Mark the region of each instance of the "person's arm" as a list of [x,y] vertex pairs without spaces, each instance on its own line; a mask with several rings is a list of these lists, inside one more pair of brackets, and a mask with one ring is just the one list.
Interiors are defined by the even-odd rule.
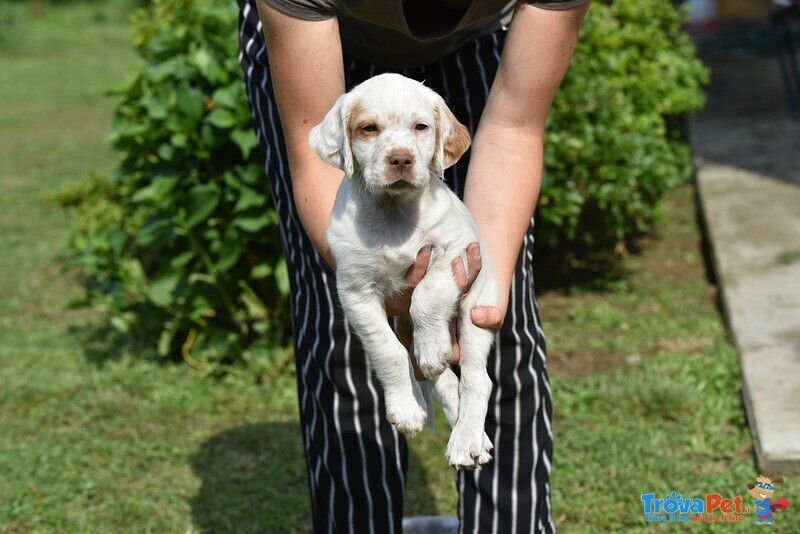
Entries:
[[327,165],[309,147],[308,136],[312,127],[319,123],[345,89],[342,53],[337,17],[316,21],[310,21],[293,18],[259,1],[257,5],[267,45],[271,80],[285,138],[296,208],[302,224],[316,249],[332,267],[336,265],[326,240],[326,233],[336,194],[343,175],[342,171]]
[[[501,289],[500,310],[484,308],[484,312],[505,314],[510,286],[518,254],[535,208],[542,180],[544,131],[547,114],[572,57],[581,24],[588,7],[589,2],[573,8],[564,10],[548,10],[521,3],[516,8],[489,97],[474,138],[465,188],[464,201],[475,219],[492,263],[493,269]],[[473,322],[479,322],[473,310]]]

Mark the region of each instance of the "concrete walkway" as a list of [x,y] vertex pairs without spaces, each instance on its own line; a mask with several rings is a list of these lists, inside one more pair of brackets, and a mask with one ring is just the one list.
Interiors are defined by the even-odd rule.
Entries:
[[691,134],[697,160],[699,193],[726,317],[741,357],[745,403],[761,472],[773,471],[777,475],[800,475],[800,121],[791,118],[783,96],[777,63],[769,58],[761,59],[706,59],[713,72],[707,109],[692,119]]

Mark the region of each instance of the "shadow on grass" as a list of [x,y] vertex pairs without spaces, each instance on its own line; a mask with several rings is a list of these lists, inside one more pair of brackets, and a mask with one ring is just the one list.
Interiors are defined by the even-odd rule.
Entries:
[[132,356],[139,360],[145,360],[155,362],[163,362],[167,361],[158,356],[150,343],[146,343],[141,339],[120,331],[107,322],[94,322],[85,324],[74,324],[67,327],[68,335],[78,340],[83,348],[84,356],[88,362],[101,368],[109,362],[117,361],[127,356]]
[[[700,247],[703,260],[704,272],[707,283],[717,289],[714,294],[714,305],[721,317],[727,316],[721,293],[719,290],[718,277],[715,266],[714,255],[707,222],[703,212],[701,199],[696,180],[696,170],[695,168],[694,185],[694,194],[693,196],[695,208],[694,213],[694,220],[699,230],[700,238]],[[730,321],[725,321],[726,328],[730,336],[729,325]]]
[[303,449],[299,426],[295,423],[262,423],[231,428],[209,438],[191,458],[191,465],[202,481],[202,487],[190,501],[193,523],[201,532],[284,532],[309,530],[311,517]]
[[[568,294],[572,289],[579,288],[583,291],[595,291],[602,292],[625,280],[628,275],[625,269],[621,258],[611,255],[604,258],[578,258],[564,250],[554,249],[547,249],[536,247],[534,255],[534,274],[536,293],[541,294],[553,291]],[[639,252],[638,248],[632,248],[631,253],[635,254]]]
[[[200,532],[310,532],[311,518],[310,501],[300,426],[296,423],[261,423],[230,428],[208,439],[190,459],[193,469],[203,482],[200,490],[190,501],[193,524]],[[429,495],[418,497],[433,503],[428,483],[414,486],[415,493],[425,492]],[[412,459],[410,463],[418,465],[418,459]]]

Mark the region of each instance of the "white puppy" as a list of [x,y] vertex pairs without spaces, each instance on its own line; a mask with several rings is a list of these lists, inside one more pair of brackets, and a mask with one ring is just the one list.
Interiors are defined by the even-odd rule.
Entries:
[[[424,245],[434,245],[426,275],[413,291],[410,313],[413,324],[414,351],[421,371],[434,383],[433,389],[453,430],[445,453],[451,466],[477,468],[489,461],[492,444],[483,430],[492,385],[486,371],[487,356],[494,338],[491,332],[474,326],[468,313],[476,306],[497,306],[498,289],[486,251],[482,246],[482,267],[468,294],[461,298],[451,270],[451,260],[460,255],[465,266],[467,245],[480,241],[476,226],[465,206],[442,181],[444,169],[454,164],[468,148],[470,140],[466,127],[459,123],[438,94],[416,81],[393,73],[373,77],[339,98],[322,122],[313,128],[309,137],[312,149],[329,164],[343,170],[349,179],[341,181],[326,237],[337,264],[337,289],[346,317],[362,343],[371,366],[384,390],[388,420],[401,432],[413,435],[424,427],[427,409],[420,387],[414,377],[407,351],[392,331],[385,312],[385,301],[405,288],[405,275]],[[449,367],[452,351],[449,325],[455,317],[460,317],[461,381]]]

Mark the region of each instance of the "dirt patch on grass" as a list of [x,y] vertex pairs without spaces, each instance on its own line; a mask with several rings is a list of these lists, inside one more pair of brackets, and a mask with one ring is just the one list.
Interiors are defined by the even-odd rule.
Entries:
[[[20,123],[24,123],[24,129],[0,131],[0,144],[11,154],[23,147],[40,144],[43,148],[54,143],[74,145],[105,138],[112,129],[111,119],[114,102],[107,98],[99,98],[67,108],[59,108],[54,106],[50,109],[40,105],[41,109],[26,113],[17,119]],[[45,154],[53,151],[49,149],[44,149]]]
[[665,221],[653,233],[638,240],[614,262],[574,264],[569,266],[537,265],[536,279],[539,303],[548,340],[548,369],[554,377],[573,378],[607,372],[615,368],[638,366],[644,359],[667,353],[700,354],[708,350],[711,342],[698,325],[719,318],[716,289],[706,263],[702,233],[698,220],[694,188],[687,184],[666,197],[664,208]]
[[616,354],[590,353],[575,353],[553,349],[548,351],[548,370],[551,375],[560,378],[573,378],[589,376],[607,372],[621,366],[636,367],[642,360],[640,355],[630,355],[622,357]]
[[68,271],[61,260],[55,260],[32,271],[25,279],[26,290],[23,294],[27,297],[15,314],[19,329],[28,330],[42,321],[61,326],[72,323],[96,320],[104,315],[97,310],[88,307],[72,306],[72,302],[79,301],[82,295],[83,289],[79,274],[74,271]]

